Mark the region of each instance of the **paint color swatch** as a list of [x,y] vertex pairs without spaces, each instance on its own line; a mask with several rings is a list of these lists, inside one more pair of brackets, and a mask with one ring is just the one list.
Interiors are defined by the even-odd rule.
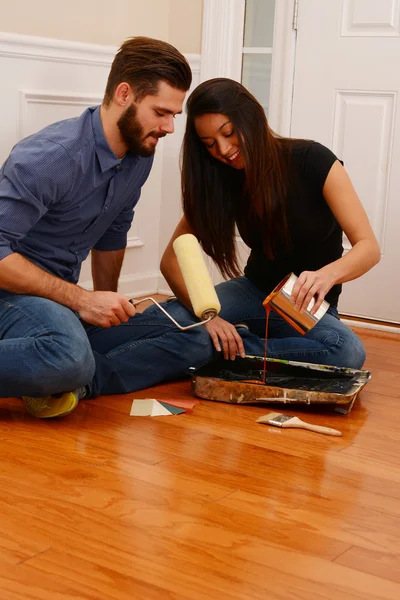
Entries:
[[174,406],[188,410],[192,410],[195,405],[200,404],[200,401],[195,399],[191,400],[191,399],[169,399],[164,402],[170,405]]
[[185,412],[185,409],[174,406],[164,402],[160,401],[159,403],[169,411],[170,413],[175,414],[180,414]]
[[163,402],[160,402],[155,399],[134,399],[131,407],[130,416],[168,416],[185,412],[185,409],[173,406]]

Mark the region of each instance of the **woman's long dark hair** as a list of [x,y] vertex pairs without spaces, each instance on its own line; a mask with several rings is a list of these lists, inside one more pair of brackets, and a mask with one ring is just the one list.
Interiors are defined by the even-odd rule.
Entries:
[[[288,167],[287,152],[282,152],[282,147],[290,141],[276,136],[269,127],[263,108],[258,102],[241,84],[227,78],[218,78],[203,82],[191,94],[187,103],[187,121],[182,150],[182,181],[183,209],[187,220],[206,253],[213,259],[225,277],[234,277],[240,274],[235,242],[235,224],[245,242],[249,242],[249,230],[255,225],[262,230],[263,237],[263,249],[268,258],[273,259],[279,247],[286,247],[290,244],[285,209]],[[195,128],[195,117],[209,113],[217,113],[225,115],[229,118],[237,135],[245,168],[239,171],[213,158],[197,134]]]

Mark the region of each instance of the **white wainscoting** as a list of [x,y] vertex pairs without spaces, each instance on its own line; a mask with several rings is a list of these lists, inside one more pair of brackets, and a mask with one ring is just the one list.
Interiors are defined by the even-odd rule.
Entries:
[[[0,165],[6,159],[13,145],[20,139],[55,121],[77,116],[87,107],[101,103],[110,67],[117,48],[97,45],[4,33],[0,33],[0,71],[2,75],[2,90],[0,96],[1,131],[0,140]],[[185,121],[185,117],[181,115],[176,117],[176,133],[160,141],[151,174],[143,189],[129,236],[125,258],[120,280],[120,292],[132,297],[157,292],[166,285],[159,271],[160,257],[181,215],[179,156]],[[188,54],[187,58],[193,71],[193,88],[199,83],[200,65],[200,55]],[[80,284],[90,290],[91,285],[90,260],[86,260],[82,268]]]

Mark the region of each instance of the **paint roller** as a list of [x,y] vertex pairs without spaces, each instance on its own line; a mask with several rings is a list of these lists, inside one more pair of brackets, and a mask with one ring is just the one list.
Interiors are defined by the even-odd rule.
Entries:
[[216,316],[219,312],[221,307],[202,254],[200,246],[195,236],[191,234],[184,234],[175,239],[173,246],[183,278],[185,282],[194,313],[203,321]]
[[131,303],[135,306],[146,300],[151,300],[180,330],[185,330],[205,324],[215,317],[219,312],[221,307],[205,262],[203,256],[200,246],[195,236],[191,234],[183,234],[174,240],[173,247],[188,293],[194,313],[201,321],[184,327],[179,324],[157,301],[150,297],[142,299],[138,301],[131,300]]

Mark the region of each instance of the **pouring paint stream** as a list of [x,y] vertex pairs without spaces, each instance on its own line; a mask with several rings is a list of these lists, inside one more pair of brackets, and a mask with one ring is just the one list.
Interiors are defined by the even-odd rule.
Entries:
[[250,380],[244,380],[243,383],[250,383],[260,385],[266,385],[266,377],[267,355],[268,333],[269,320],[271,308],[268,304],[264,304],[266,313],[266,322],[265,335],[264,350],[263,373],[262,381],[258,380],[248,379]]

